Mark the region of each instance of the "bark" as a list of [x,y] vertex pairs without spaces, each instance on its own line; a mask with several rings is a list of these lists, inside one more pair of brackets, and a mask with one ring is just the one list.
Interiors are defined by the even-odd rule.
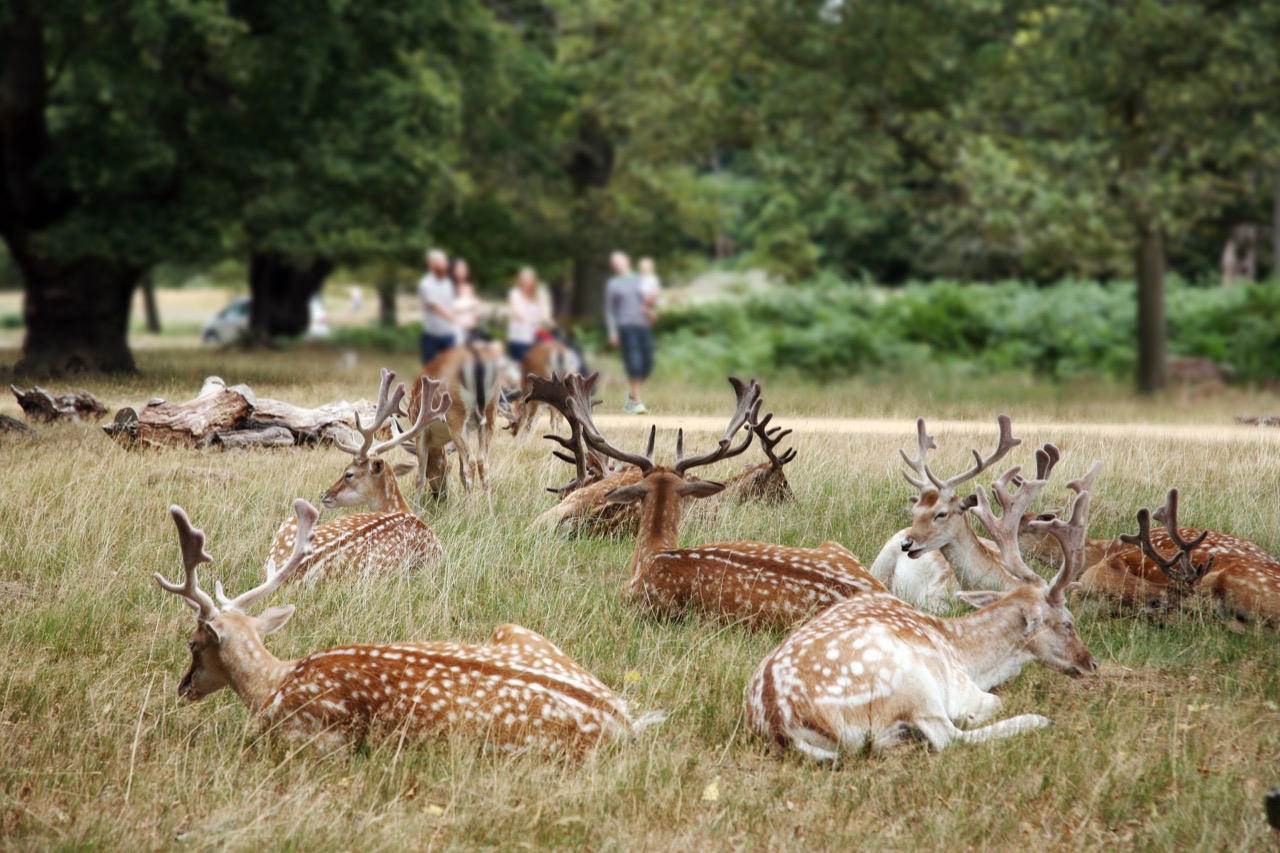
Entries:
[[155,290],[154,276],[149,273],[144,275],[141,282],[144,296],[144,306],[147,331],[152,334],[160,334],[162,330],[158,309]]
[[1272,246],[1272,276],[1280,281],[1280,168],[1278,168],[1275,177],[1271,228]]
[[613,142],[595,116],[588,114],[580,122],[578,136],[570,150],[566,170],[571,180],[575,201],[573,215],[576,236],[572,269],[572,313],[590,324],[603,323],[604,286],[609,274],[608,254],[614,248],[608,244],[609,237],[606,220],[607,201],[604,192],[611,180],[615,157]]
[[37,386],[25,392],[10,384],[10,390],[15,396],[27,419],[34,422],[49,423],[60,420],[96,421],[105,416],[108,408],[92,394],[86,391],[59,395],[55,395]]
[[1163,234],[1156,226],[1143,222],[1138,229],[1138,244],[1136,248],[1136,265],[1138,296],[1137,336],[1138,342],[1138,389],[1140,393],[1149,394],[1163,389],[1168,382],[1166,309],[1165,302],[1165,263]]
[[250,323],[246,343],[251,346],[266,344],[273,336],[282,335],[293,336],[305,333],[310,321],[309,301],[315,296],[334,267],[332,262],[324,258],[300,260],[275,252],[260,252],[250,255],[249,278],[251,297]]
[[140,274],[139,270],[102,259],[80,259],[65,265],[45,262],[24,251],[14,255],[24,274],[25,284],[24,314],[27,331],[21,359],[14,369],[18,375],[58,376],[88,372],[135,372],[136,366],[127,342],[127,328],[133,293]]
[[396,289],[395,272],[389,263],[380,268],[376,286],[379,305],[379,325],[384,328],[395,328],[397,324]]

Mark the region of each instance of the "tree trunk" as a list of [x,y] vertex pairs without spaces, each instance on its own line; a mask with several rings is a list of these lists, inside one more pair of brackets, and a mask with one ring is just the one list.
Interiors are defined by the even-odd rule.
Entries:
[[379,265],[378,279],[376,284],[379,306],[379,325],[384,328],[396,328],[397,322],[396,287],[395,270],[391,264]]
[[160,334],[162,330],[158,310],[155,291],[154,276],[150,272],[142,277],[142,283],[147,332],[153,334]]
[[1167,385],[1167,336],[1165,302],[1165,258],[1162,232],[1154,225],[1143,223],[1138,227],[1138,243],[1136,253],[1136,267],[1138,298],[1137,340],[1138,344],[1138,391],[1148,395],[1162,389]]
[[1280,281],[1280,168],[1278,168],[1275,177],[1272,220],[1271,224],[1272,230],[1272,277]]
[[611,249],[607,224],[607,199],[604,192],[611,179],[615,156],[614,145],[596,116],[588,113],[582,116],[577,137],[571,149],[566,169],[572,183],[575,202],[572,218],[576,235],[572,269],[572,314],[592,324],[603,324],[604,286],[609,274],[608,255]]
[[250,323],[245,343],[250,346],[264,345],[273,337],[279,335],[293,336],[306,333],[310,320],[309,302],[318,292],[335,265],[327,259],[321,258],[298,260],[277,252],[261,252],[250,255],[249,280],[251,296]]
[[127,330],[133,293],[140,277],[140,270],[95,258],[78,259],[68,264],[55,264],[26,255],[17,258],[23,270],[25,282],[24,314],[27,331],[21,359],[15,367],[15,374],[26,376],[57,376],[87,372],[135,372],[136,366],[127,342]]

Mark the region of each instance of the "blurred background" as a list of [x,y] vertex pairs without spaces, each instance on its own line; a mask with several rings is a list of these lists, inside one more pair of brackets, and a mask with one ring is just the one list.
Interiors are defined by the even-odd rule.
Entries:
[[616,0],[331,0],[6,1],[0,11],[0,364],[19,376],[133,370],[135,349],[273,345],[414,353],[420,310],[414,292],[429,245],[467,259],[482,296],[500,305],[519,267],[533,264],[552,295],[558,319],[590,352],[602,342],[603,288],[611,248],[654,257],[666,289],[657,333],[662,369],[697,381],[737,370],[830,379],[943,367],[967,375],[1017,373],[1057,380],[1104,379],[1149,392],[1183,379],[1267,389],[1280,375],[1280,4],[1138,0],[1126,3],[929,0],[907,4],[832,0],[703,0],[695,3]]

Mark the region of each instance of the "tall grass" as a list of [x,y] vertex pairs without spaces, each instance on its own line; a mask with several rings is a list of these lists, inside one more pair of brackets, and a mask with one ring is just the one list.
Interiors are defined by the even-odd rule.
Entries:
[[[771,753],[742,729],[744,681],[781,634],[751,634],[694,617],[675,623],[649,620],[618,602],[632,543],[612,540],[566,541],[528,530],[527,523],[554,499],[542,490],[566,477],[544,442],[495,442],[493,503],[456,494],[421,511],[446,546],[445,561],[410,577],[279,591],[272,602],[298,605],[293,622],[266,642],[282,658],[350,641],[484,640],[498,622],[516,621],[549,636],[641,710],[666,708],[668,723],[574,763],[492,755],[470,741],[386,744],[329,753],[260,740],[238,700],[227,691],[192,705],[175,696],[193,623],[188,609],[153,584],[151,572],[176,573],[179,563],[167,505],[179,502],[207,533],[214,562],[203,575],[235,592],[255,583],[271,536],[297,494],[313,499],[339,475],[345,456],[332,450],[255,453],[125,451],[109,443],[97,428],[71,425],[0,438],[0,462],[8,474],[0,521],[0,842],[6,848],[397,850],[408,849],[868,849],[1141,847],[1159,849],[1257,849],[1276,844],[1261,819],[1261,794],[1280,777],[1280,684],[1274,631],[1230,632],[1207,610],[1162,622],[1123,616],[1086,601],[1074,606],[1084,640],[1102,663],[1098,676],[1074,681],[1034,665],[1000,690],[1008,714],[1043,712],[1057,725],[1026,737],[932,753],[910,744],[875,758],[851,757],[831,768]],[[765,385],[780,424],[808,399],[808,413],[829,415],[904,414],[901,436],[796,434],[799,457],[789,470],[800,504],[789,509],[724,506],[715,518],[691,518],[682,541],[746,538],[800,545],[836,538],[867,561],[907,518],[907,488],[896,472],[896,450],[914,435],[905,413],[990,420],[991,407],[952,388],[946,396],[854,385],[823,389]],[[1127,530],[1137,504],[1159,502],[1167,485],[1181,485],[1186,522],[1229,530],[1280,552],[1274,484],[1280,471],[1280,437],[1264,431],[1233,431],[1231,441],[1151,438],[1137,428],[1119,439],[1074,432],[1062,440],[1064,481],[1097,457],[1107,460],[1094,505],[1094,536]],[[266,393],[306,404],[373,393],[374,362],[345,373],[327,351],[300,351],[251,360],[230,354],[216,372]],[[115,404],[192,396],[205,371],[193,355],[144,354],[148,377],[93,389]],[[730,389],[672,385],[652,395],[664,413],[728,411]],[[1036,385],[1027,389],[1014,423],[1090,417],[1083,404]],[[964,465],[968,446],[992,440],[989,426],[938,433],[940,468]],[[1145,413],[1104,392],[1100,419],[1186,419],[1174,398]],[[1033,443],[1060,437],[1048,426],[1022,431],[1024,462]],[[643,419],[611,433],[620,444],[638,445]],[[658,452],[671,455],[675,437],[665,435]]]

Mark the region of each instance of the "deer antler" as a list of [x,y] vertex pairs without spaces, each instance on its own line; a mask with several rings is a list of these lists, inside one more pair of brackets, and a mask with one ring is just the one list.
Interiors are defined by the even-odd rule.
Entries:
[[656,435],[656,427],[651,428],[646,453],[642,455],[620,450],[612,445],[600,435],[593,422],[592,415],[591,388],[598,374],[593,372],[588,378],[577,374],[569,374],[564,381],[568,391],[566,401],[573,418],[579,423],[582,436],[587,445],[602,455],[639,467],[642,473],[648,475],[656,466],[653,460],[653,454]]
[[[776,454],[775,450],[784,438],[792,433],[791,429],[784,430],[780,427],[768,428],[774,412],[768,412],[761,417],[752,419],[751,428],[757,437],[765,453],[775,468],[781,468],[795,458],[796,452],[794,448],[789,448],[780,455]],[[758,414],[758,404],[753,410],[753,416]]]
[[902,471],[904,478],[915,487],[922,490],[927,489],[926,478],[926,458],[929,450],[938,448],[933,437],[927,434],[925,421],[924,417],[917,417],[918,444],[917,457],[913,459],[907,456],[905,450],[899,449],[899,453],[906,464],[916,473],[915,478],[905,470]]
[[180,596],[196,611],[198,620],[202,622],[210,620],[218,614],[218,610],[209,594],[200,588],[198,578],[198,566],[202,563],[211,562],[212,558],[204,550],[206,538],[203,531],[194,527],[184,509],[174,504],[170,509],[178,534],[184,571],[184,580],[181,584],[169,582],[158,572],[154,573],[154,578],[163,589]]
[[267,579],[257,587],[242,594],[233,599],[229,599],[224,595],[220,582],[215,584],[215,593],[219,602],[224,610],[234,609],[242,611],[277,589],[313,550],[311,546],[311,539],[314,525],[319,515],[319,511],[302,497],[294,500],[294,509],[297,519],[293,551],[290,557],[281,568],[269,573]]
[[[971,511],[985,527],[999,549],[1005,564],[1012,574],[1027,584],[1043,585],[1043,579],[1027,567],[1021,556],[1018,540],[1018,527],[1023,515],[1041,489],[1048,483],[1044,480],[1022,480],[1018,476],[1021,470],[1020,466],[1013,466],[992,484],[992,491],[1001,507],[1003,513],[997,518],[993,513],[985,488],[979,486],[976,492],[977,506]],[[1020,480],[1017,492],[1011,492],[1009,486]]]
[[1006,455],[1015,447],[1021,443],[1021,439],[1013,436],[1012,431],[1011,420],[1008,415],[1002,414],[998,416],[999,436],[997,446],[991,454],[984,458],[976,447],[971,450],[977,464],[968,471],[943,481],[937,478],[927,464],[922,463],[925,474],[941,494],[954,492],[955,487],[974,478]]
[[[559,444],[569,452],[553,451],[555,457],[575,466],[575,478],[564,487],[547,489],[555,494],[563,494],[579,488],[590,480],[592,462],[602,473],[607,467],[594,450],[584,443],[581,424],[569,403],[570,392],[565,380],[553,373],[549,380],[530,372],[528,376],[532,388],[524,400],[525,404],[534,401],[546,403],[561,413],[569,424],[571,433],[568,439],[552,433],[543,437]],[[593,394],[598,372],[582,378],[582,385],[589,399]]]
[[717,448],[703,455],[686,458],[683,455],[683,431],[678,431],[677,442],[677,460],[674,466],[675,473],[682,474],[693,468],[707,465],[723,459],[735,456],[745,451],[749,445],[754,433],[749,429],[745,437],[739,445],[731,446],[733,437],[749,419],[753,422],[757,420],[761,389],[757,380],[753,379],[746,383],[736,377],[730,376],[729,381],[734,388],[737,401],[735,411],[718,444]]
[[1055,516],[1047,519],[1037,519],[1030,522],[1033,529],[1048,532],[1057,539],[1063,553],[1063,560],[1058,572],[1050,585],[1049,601],[1053,604],[1061,603],[1069,585],[1081,575],[1085,568],[1085,551],[1087,543],[1087,529],[1092,495],[1081,483],[1091,483],[1101,466],[1101,462],[1096,462],[1082,480],[1073,481],[1067,486],[1078,493],[1071,504],[1067,521]]
[[[413,439],[433,422],[442,419],[450,407],[452,401],[449,392],[442,392],[436,400],[436,393],[442,383],[438,380],[422,375],[419,379],[419,409],[417,417],[412,425],[406,432],[398,433],[398,420],[393,416],[405,413],[396,411],[390,413],[393,434],[391,438],[370,448],[366,445],[365,458],[378,455],[397,445],[402,445],[416,454],[416,447],[413,443]],[[397,388],[395,402],[403,396],[403,384]],[[374,430],[380,427],[380,423],[375,420]]]
[[[1036,450],[1037,472],[1035,480],[1047,480],[1051,472],[1061,458],[1059,449],[1053,443],[1046,443],[1041,448]],[[1021,485],[1023,479],[1020,475],[1014,481],[1016,485]]]
[[408,415],[399,408],[405,392],[403,384],[398,385],[389,399],[388,394],[396,375],[394,371],[383,368],[381,372],[381,380],[374,418],[370,426],[366,428],[362,423],[358,411],[355,416],[357,432],[363,440],[359,445],[338,439],[334,441],[339,448],[355,456],[357,461],[366,461],[370,453],[375,439],[375,435],[388,418],[398,415]]
[[1170,489],[1164,507],[1156,511],[1154,518],[1165,526],[1167,533],[1178,550],[1170,559],[1162,557],[1152,542],[1150,524],[1153,516],[1147,507],[1140,508],[1136,514],[1139,530],[1138,534],[1121,534],[1119,538],[1125,543],[1139,545],[1146,556],[1159,566],[1170,579],[1181,586],[1189,587],[1199,582],[1212,568],[1216,555],[1210,555],[1208,562],[1197,564],[1191,560],[1191,550],[1203,543],[1208,534],[1207,530],[1194,540],[1188,541],[1182,539],[1177,528],[1177,511],[1179,494],[1177,489]]

